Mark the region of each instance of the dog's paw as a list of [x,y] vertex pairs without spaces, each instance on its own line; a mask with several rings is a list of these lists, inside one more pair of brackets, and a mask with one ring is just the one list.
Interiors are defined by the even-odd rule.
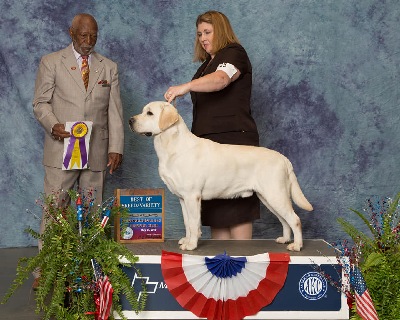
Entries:
[[181,238],[178,242],[179,245],[186,244],[188,242],[188,238],[186,237],[182,237],[184,238]]
[[279,237],[277,238],[276,238],[275,242],[282,244],[284,244],[290,242],[290,239],[288,239],[284,237]]
[[301,251],[302,246],[298,244],[293,242],[294,243],[290,243],[287,247],[287,250],[292,251]]
[[181,244],[180,247],[181,250],[189,250],[187,251],[193,250],[197,248],[197,243],[192,243],[188,242],[188,243]]

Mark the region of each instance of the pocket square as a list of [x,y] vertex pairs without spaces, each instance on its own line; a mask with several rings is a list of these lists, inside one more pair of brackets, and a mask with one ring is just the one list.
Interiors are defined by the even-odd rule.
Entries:
[[109,87],[112,85],[106,80],[101,80],[97,83],[100,84],[103,86],[101,87]]

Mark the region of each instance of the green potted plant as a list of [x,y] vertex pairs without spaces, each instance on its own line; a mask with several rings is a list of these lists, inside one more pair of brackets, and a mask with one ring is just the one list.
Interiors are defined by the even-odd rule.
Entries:
[[[346,255],[350,258],[350,267],[356,266],[360,269],[379,318],[383,320],[395,319],[399,319],[400,311],[400,216],[399,204],[400,192],[393,199],[387,198],[371,197],[367,202],[366,214],[352,210],[362,221],[370,235],[356,228],[353,224],[342,218],[338,219],[345,232],[350,236],[354,244],[351,250],[351,253]],[[360,311],[354,302],[351,316],[351,320],[362,319],[359,315]]]
[[[111,228],[107,222],[112,219],[117,213],[123,216],[127,213],[126,209],[115,205],[114,198],[108,199],[100,208],[94,208],[92,193],[80,194],[74,191],[68,191],[73,205],[59,207],[56,203],[57,195],[44,198],[41,203],[47,223],[45,232],[41,235],[30,228],[26,231],[33,237],[43,242],[43,247],[36,256],[19,260],[14,281],[2,301],[4,304],[23,282],[28,279],[34,270],[40,270],[40,278],[39,285],[36,291],[36,313],[43,313],[43,319],[49,319],[53,316],[57,319],[100,319],[100,313],[104,312],[102,317],[114,319],[113,310],[123,319],[125,319],[119,299],[122,294],[126,297],[134,311],[139,312],[144,309],[146,301],[146,294],[142,294],[139,302],[127,275],[122,271],[121,265],[135,267],[138,258],[123,245],[113,240]],[[121,257],[125,258],[129,263],[121,262]],[[144,283],[141,291],[145,291]]]

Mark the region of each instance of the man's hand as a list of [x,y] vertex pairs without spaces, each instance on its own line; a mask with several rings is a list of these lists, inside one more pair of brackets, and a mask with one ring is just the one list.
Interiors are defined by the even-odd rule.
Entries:
[[57,140],[61,141],[65,138],[67,138],[71,136],[70,132],[65,131],[65,125],[60,123],[58,123],[53,126],[52,131],[51,133],[54,140]]
[[111,168],[110,169],[109,173],[112,174],[115,170],[119,168],[122,162],[123,155],[122,154],[114,153],[109,153],[108,156],[108,162],[107,167]]

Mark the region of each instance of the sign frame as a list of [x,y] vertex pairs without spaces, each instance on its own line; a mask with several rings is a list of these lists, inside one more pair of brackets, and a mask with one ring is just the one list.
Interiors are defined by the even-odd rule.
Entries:
[[[165,200],[165,191],[162,187],[155,189],[116,189],[115,192],[116,202],[118,206],[128,208],[129,212],[129,216],[123,220],[127,220],[127,231],[121,231],[125,224],[119,213],[117,214],[114,221],[114,237],[117,242],[124,243],[153,242],[164,242]],[[141,235],[137,238],[135,238],[135,231]],[[156,234],[152,234],[151,232],[156,232]],[[128,238],[131,233],[132,237]],[[145,233],[149,231],[149,235]]]

